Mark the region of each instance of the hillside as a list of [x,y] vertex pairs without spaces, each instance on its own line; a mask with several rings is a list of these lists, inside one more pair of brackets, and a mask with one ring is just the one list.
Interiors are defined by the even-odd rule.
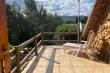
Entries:
[[[65,21],[76,21],[78,17],[79,16],[61,16],[62,20]],[[81,21],[82,20],[88,17],[86,16],[80,16]]]

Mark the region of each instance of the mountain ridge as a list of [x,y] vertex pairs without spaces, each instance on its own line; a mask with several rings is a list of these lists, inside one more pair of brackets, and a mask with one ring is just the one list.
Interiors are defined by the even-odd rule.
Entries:
[[[61,16],[62,20],[65,21],[76,21],[77,20],[79,16]],[[81,20],[88,17],[89,16],[80,16],[80,18]]]

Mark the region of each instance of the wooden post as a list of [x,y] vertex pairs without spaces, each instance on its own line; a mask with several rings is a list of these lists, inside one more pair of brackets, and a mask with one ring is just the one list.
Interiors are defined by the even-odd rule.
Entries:
[[42,31],[42,43],[44,46],[44,35]]
[[64,45],[65,36],[65,32],[63,32],[63,43]]
[[[9,44],[8,40],[8,36],[7,23],[6,11],[6,7],[5,0],[0,0],[0,73],[10,73],[10,69],[11,71],[10,66],[10,59],[9,48],[8,45],[9,47],[8,42]],[[4,53],[5,51],[6,53]],[[6,52],[6,51],[7,51],[8,52]]]
[[16,60],[17,72],[17,73],[21,73],[21,69],[20,62],[20,51],[18,46],[16,46],[15,49]]
[[38,55],[37,44],[37,40],[36,35],[34,39],[35,50],[35,54]]
[[2,69],[3,69],[2,65],[2,61],[0,61],[0,73],[2,73]]

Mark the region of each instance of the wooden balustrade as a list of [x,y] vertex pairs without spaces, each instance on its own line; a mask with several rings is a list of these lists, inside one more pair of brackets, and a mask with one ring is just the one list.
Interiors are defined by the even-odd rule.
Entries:
[[51,35],[55,34],[53,35],[57,34],[59,34],[63,35],[61,34],[68,35],[72,34],[76,35],[78,33],[76,32],[43,32],[41,33],[45,35],[46,33],[48,35],[53,34]]
[[[68,42],[79,42],[76,40],[67,40],[66,41],[65,36],[69,35],[67,36],[72,35],[76,35],[77,37],[77,32],[42,32],[43,43],[54,43],[59,42],[63,44],[63,43]],[[56,36],[57,35],[62,36],[62,39],[55,39],[57,40],[49,39],[50,40],[43,38],[46,36],[48,35],[52,36],[50,35]]]
[[43,41],[47,43],[58,42],[64,43],[67,42],[75,42],[76,44],[77,40],[45,40]]
[[[11,71],[11,73],[21,73],[22,69],[21,69],[23,65],[27,62],[33,53],[35,52],[36,56],[38,55],[38,51],[39,49],[38,48],[40,45],[45,43],[46,42],[64,42],[62,43],[67,42],[74,42],[72,41],[77,42],[77,40],[65,40],[64,36],[65,38],[65,35],[77,35],[77,33],[71,32],[43,32],[41,33],[40,33],[32,38],[17,46],[16,46],[10,50],[10,54],[14,53],[13,54],[15,55],[12,55],[11,60],[11,61],[15,60],[16,64],[16,65]],[[20,57],[20,50],[24,50],[22,49],[24,48],[30,44],[33,43],[34,43],[34,46],[32,50],[24,57],[23,58],[22,60]],[[50,40],[52,39],[46,40],[44,37],[48,35],[62,35],[63,37],[63,39],[61,40]],[[38,39],[39,38],[41,39]]]
[[[37,41],[38,38],[41,37],[42,34],[40,32],[39,34],[32,38],[17,46],[16,46],[9,51],[11,55],[13,52],[14,56],[13,54],[11,58],[11,61],[14,60],[15,60],[16,64],[16,65],[11,71],[11,73],[21,73],[22,69],[21,68],[25,62],[29,61],[28,60],[35,51],[35,54],[38,54],[37,50],[38,52],[38,47],[41,45],[42,41],[42,40]],[[30,44],[33,43],[34,43],[34,47],[21,61],[20,54],[20,50],[24,50],[22,49],[24,48]]]

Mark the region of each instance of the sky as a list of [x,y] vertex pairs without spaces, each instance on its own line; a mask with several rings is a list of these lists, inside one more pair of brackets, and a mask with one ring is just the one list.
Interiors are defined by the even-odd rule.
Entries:
[[[43,4],[45,9],[47,9],[47,12],[52,13],[52,14],[57,13],[62,16],[77,16],[78,14],[78,0],[34,0],[39,4]],[[88,16],[91,10],[94,3],[94,0],[80,0],[80,15]],[[23,0],[15,0],[16,1],[23,6]],[[13,0],[7,0],[8,3],[11,3]]]

